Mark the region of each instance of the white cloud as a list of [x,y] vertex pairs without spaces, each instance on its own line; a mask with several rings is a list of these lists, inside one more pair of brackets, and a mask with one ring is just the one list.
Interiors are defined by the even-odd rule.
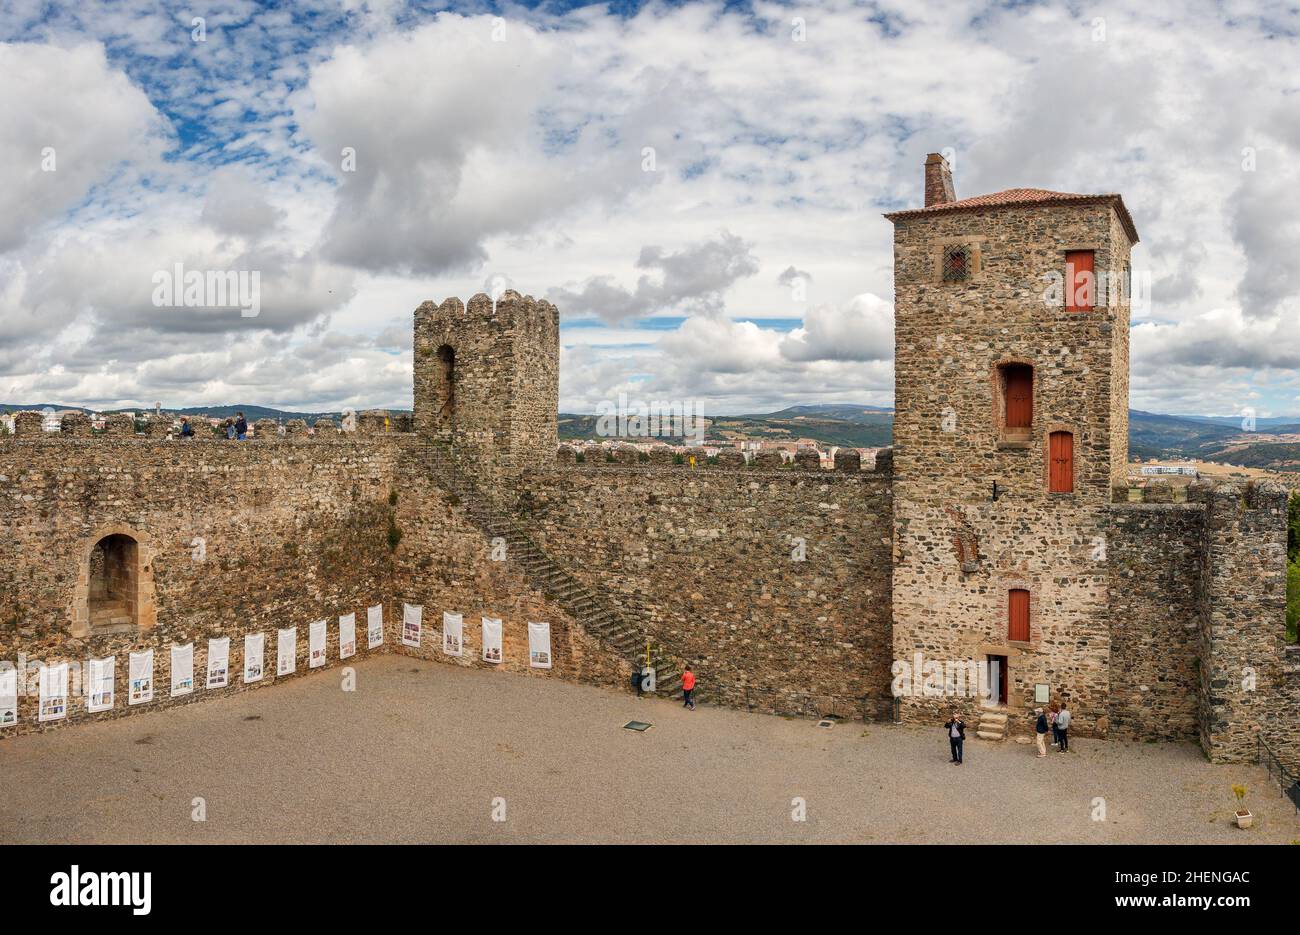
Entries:
[[[918,204],[924,153],[953,147],[959,196],[1015,186],[1122,192],[1144,239],[1134,266],[1152,272],[1154,306],[1133,334],[1134,403],[1179,411],[1259,397],[1296,409],[1294,380],[1300,225],[1289,208],[1300,185],[1300,130],[1292,63],[1300,56],[1285,6],[1199,2],[1175,13],[1124,0],[1096,12],[1058,3],[998,7],[974,0],[929,7],[888,0],[869,9],[833,0],[806,9],[807,42],[791,40],[789,6],[761,2],[744,11],[712,4],[646,5],[628,18],[601,8],[507,12],[505,42],[492,42],[492,16],[422,15],[385,3],[318,4],[311,19],[240,3],[210,11],[208,43],[190,43],[187,19],[149,0],[132,0],[112,8],[19,4],[0,10],[0,34],[24,40],[0,47],[8,83],[0,105],[0,169],[17,181],[0,190],[0,384],[10,400],[41,390],[188,401],[231,394],[245,401],[350,399],[366,405],[409,405],[409,312],[421,299],[473,294],[498,273],[524,292],[553,294],[564,314],[621,323],[648,314],[688,316],[680,330],[666,335],[644,327],[585,331],[564,354],[565,407],[623,388],[652,388],[662,398],[706,396],[717,411],[807,401],[889,402],[891,237],[881,211]],[[264,268],[268,300],[260,322],[230,322],[215,315],[166,315],[143,301],[152,271],[175,262]],[[59,168],[53,179],[38,174],[41,137],[55,141]],[[765,328],[725,317],[802,319],[801,328]],[[357,172],[341,171],[342,147],[355,147]],[[1256,172],[1242,172],[1243,148],[1258,150]],[[789,288],[796,274],[808,288],[805,302]]]
[[715,313],[722,311],[726,291],[740,279],[753,275],[760,268],[748,242],[724,230],[715,238],[686,246],[675,252],[656,245],[642,246],[635,266],[648,272],[639,276],[636,287],[630,290],[616,284],[610,276],[596,276],[575,287],[553,287],[548,293],[548,299],[567,312],[578,314],[594,314],[614,324],[635,316],[647,316],[660,311]]
[[102,45],[88,42],[66,48],[50,45],[0,42],[0,75],[4,75],[4,91],[0,99],[0,253],[17,248],[85,199],[94,186],[115,183],[123,192],[159,159],[166,125],[142,91],[107,63]]
[[857,361],[890,360],[893,354],[893,310],[891,304],[870,293],[857,296],[845,307],[822,305],[811,308],[805,316],[803,327],[793,330],[781,342],[780,349],[783,356],[792,361],[813,361],[824,360]]

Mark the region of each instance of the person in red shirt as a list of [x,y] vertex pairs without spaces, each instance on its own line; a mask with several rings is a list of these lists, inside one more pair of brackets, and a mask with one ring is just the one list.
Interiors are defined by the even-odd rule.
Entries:
[[693,691],[695,687],[696,678],[688,663],[684,669],[682,676],[682,687],[684,699],[684,707],[694,711],[695,703],[692,697]]

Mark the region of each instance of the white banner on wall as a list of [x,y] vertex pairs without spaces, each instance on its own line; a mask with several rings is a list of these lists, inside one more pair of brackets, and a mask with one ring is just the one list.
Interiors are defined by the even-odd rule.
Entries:
[[171,648],[171,696],[175,697],[192,693],[194,685],[193,670],[193,642],[184,646],[177,646],[173,644]]
[[356,653],[355,620],[355,614],[351,613],[339,617],[339,653],[340,659],[347,659]]
[[490,663],[500,663],[502,659],[502,623],[500,619],[482,617],[482,659]]
[[545,668],[551,668],[551,661],[550,632],[549,623],[538,623],[528,622],[528,632],[530,667]]
[[0,668],[0,728],[16,725],[18,718],[17,669],[6,663],[4,668]]
[[230,641],[228,637],[216,639],[210,639],[208,643],[206,689],[216,689],[223,688],[228,685],[229,671],[229,647]]
[[115,656],[102,659],[90,659],[88,667],[88,691],[87,710],[91,712],[101,712],[113,709],[115,698]]
[[281,676],[294,673],[296,669],[296,627],[279,629],[277,635],[277,676]]
[[310,623],[309,628],[309,668],[322,667],[326,661],[326,648],[327,624],[324,619]]
[[463,656],[463,619],[461,614],[443,612],[443,652],[449,656]]
[[153,673],[154,663],[153,650],[149,649],[139,653],[131,653],[129,657],[129,683],[128,704],[133,705],[151,702],[153,698]]
[[63,719],[67,712],[69,667],[67,663],[61,663],[57,665],[46,665],[41,667],[39,675],[39,698],[38,721],[48,721]]
[[368,649],[372,649],[382,644],[384,640],[383,627],[383,605],[379,604],[368,608],[367,619]]
[[10,663],[5,662],[0,667],[0,729],[15,725],[18,720],[18,676],[17,669]]
[[402,643],[408,646],[419,647],[421,642],[422,630],[422,605],[415,605],[403,604],[403,613]]
[[248,683],[262,680],[264,668],[265,633],[246,634],[244,644],[244,659],[243,682]]

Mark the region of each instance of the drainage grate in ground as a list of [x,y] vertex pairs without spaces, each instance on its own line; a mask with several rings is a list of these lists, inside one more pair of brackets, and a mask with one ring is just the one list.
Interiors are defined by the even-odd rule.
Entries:
[[652,725],[648,723],[633,720],[624,725],[624,729],[631,730],[639,732],[643,732],[649,729]]

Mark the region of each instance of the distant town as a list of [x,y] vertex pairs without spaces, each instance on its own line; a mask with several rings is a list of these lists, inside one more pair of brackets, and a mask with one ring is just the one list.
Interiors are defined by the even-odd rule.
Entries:
[[[715,459],[725,452],[738,451],[750,463],[762,452],[776,452],[784,465],[793,463],[798,452],[814,452],[823,469],[831,469],[841,452],[857,452],[863,470],[873,470],[878,452],[892,444],[892,408],[861,405],[825,404],[790,407],[766,414],[724,415],[701,419],[689,437],[606,436],[597,416],[567,413],[558,414],[559,441],[575,450],[580,460],[612,461],[619,447],[637,452],[639,461],[650,461],[654,449],[669,449],[676,460]],[[1178,489],[1201,475],[1248,477],[1274,476],[1285,482],[1300,471],[1300,426],[1285,418],[1266,420],[1254,432],[1245,432],[1229,418],[1160,415],[1130,411],[1130,476],[1136,490],[1157,479]],[[125,414],[134,420],[137,433],[157,437],[180,437],[183,418],[196,433],[223,437],[242,412],[251,438],[275,425],[280,434],[290,420],[303,420],[309,436],[318,420],[328,420],[345,433],[354,429],[358,415],[391,416],[394,431],[409,430],[410,410],[287,411],[258,405],[168,408],[159,403],[149,408],[92,410],[82,407],[0,404],[0,433],[12,433],[15,412],[40,411],[46,432],[59,433],[65,415],[76,413],[88,416],[92,432],[103,433],[107,416]]]

